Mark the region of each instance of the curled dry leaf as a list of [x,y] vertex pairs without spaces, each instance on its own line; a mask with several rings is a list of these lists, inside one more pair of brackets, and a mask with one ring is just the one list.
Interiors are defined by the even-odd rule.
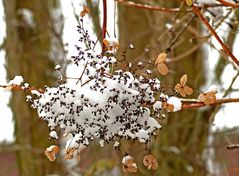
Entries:
[[180,83],[177,83],[175,87],[175,91],[179,93],[181,96],[186,97],[186,95],[191,95],[193,93],[193,89],[186,85],[187,81],[187,76],[186,74],[184,75],[180,78]]
[[157,68],[160,74],[162,74],[164,76],[168,74],[168,68],[166,64],[165,63],[161,63],[157,65]]
[[83,10],[80,12],[80,16],[83,17],[87,14],[89,13],[89,9],[85,6],[83,6]]
[[68,148],[66,151],[64,159],[69,160],[71,160],[74,156],[74,152],[78,149],[75,147],[71,147],[73,148]]
[[154,170],[158,168],[158,163],[156,159],[153,155],[149,154],[151,155],[148,155],[144,156],[143,161],[144,166],[146,166],[149,170],[152,169]]
[[166,53],[160,53],[155,62],[155,66],[156,65],[158,70],[160,74],[164,75],[164,76],[168,74],[168,68],[166,64],[165,63],[167,55]]
[[165,53],[160,53],[157,58],[155,62],[155,65],[157,65],[161,63],[164,63],[166,60],[167,54]]
[[184,75],[180,78],[180,84],[183,86],[185,86],[187,82],[187,78],[188,79],[186,74]]
[[56,155],[59,151],[59,147],[55,145],[52,145],[48,147],[45,151],[46,152],[44,152],[47,157],[51,162],[55,161],[56,157]]
[[216,92],[211,91],[213,92],[202,93],[199,95],[198,100],[200,102],[202,102],[207,105],[214,104],[216,101],[216,94],[215,96]]
[[106,39],[105,37],[103,40],[104,45],[106,46],[109,51],[116,50],[118,50],[119,45],[118,41],[114,40],[111,41]]
[[162,106],[163,108],[164,109],[168,112],[173,112],[174,108],[174,105],[170,104],[166,103],[168,102],[163,102]]
[[122,162],[122,166],[123,172],[126,172],[133,173],[137,172],[137,166],[135,162],[134,164],[134,158],[129,155],[125,155],[127,156],[123,157]]

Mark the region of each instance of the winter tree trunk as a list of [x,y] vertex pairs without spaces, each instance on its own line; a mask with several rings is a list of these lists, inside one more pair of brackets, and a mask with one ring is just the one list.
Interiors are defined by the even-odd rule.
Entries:
[[[119,40],[121,51],[128,47],[129,43],[134,43],[135,47],[133,51],[128,50],[127,57],[130,62],[135,62],[141,59],[146,61],[151,60],[153,64],[157,56],[160,52],[168,52],[168,57],[173,59],[180,54],[185,53],[198,44],[196,41],[189,42],[193,35],[196,35],[200,32],[198,26],[196,18],[191,14],[183,14],[181,11],[179,14],[171,13],[165,13],[130,7],[119,4]],[[151,151],[156,154],[160,162],[159,167],[156,172],[156,175],[195,175],[200,176],[206,173],[205,163],[203,157],[203,152],[206,147],[209,127],[207,111],[197,110],[183,110],[183,111],[169,114],[166,120],[160,120],[163,127],[157,140],[153,142]],[[158,75],[166,92],[172,95],[175,84],[179,82],[180,77],[184,74],[187,74],[189,79],[188,84],[194,88],[194,96],[198,96],[198,91],[203,82],[205,77],[203,64],[205,56],[203,50],[199,48],[179,61],[173,61],[168,63],[169,68],[171,71],[167,76],[163,77],[157,72],[153,73]],[[175,21],[178,19],[182,20],[186,18],[187,20],[181,23],[179,28],[171,31],[166,28],[166,23],[171,23],[176,26]],[[178,1],[165,1],[159,4],[166,7],[179,7]],[[191,25],[191,31],[187,30],[181,35],[180,31],[187,23]],[[138,3],[144,3],[148,1],[134,1]],[[178,37],[178,39],[175,44],[171,42]],[[149,174],[148,172],[142,171],[142,175]]]
[[[38,88],[44,88],[44,85],[52,86],[54,84],[55,76],[53,72],[54,66],[53,58],[50,58],[51,46],[52,28],[53,24],[50,15],[50,11],[53,7],[53,1],[51,2],[47,0],[39,1],[35,1],[27,0],[23,1],[13,0],[4,0],[3,2],[5,10],[6,28],[6,43],[5,47],[6,51],[6,66],[8,79],[12,79],[17,75],[23,75],[24,81]],[[48,129],[47,124],[40,120],[37,116],[35,110],[31,109],[29,104],[25,101],[27,93],[14,91],[10,101],[10,106],[12,110],[14,118],[16,143],[20,148],[16,153],[17,155],[19,175],[30,176],[39,176],[56,173],[60,173],[63,169],[58,162],[51,164],[44,155],[44,150],[51,143],[48,139]],[[29,15],[32,16],[32,23],[30,20]]]

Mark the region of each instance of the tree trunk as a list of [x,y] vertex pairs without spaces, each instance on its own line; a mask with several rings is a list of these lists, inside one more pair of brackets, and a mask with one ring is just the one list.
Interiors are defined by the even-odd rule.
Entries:
[[[133,51],[128,50],[126,55],[130,62],[135,62],[139,60],[150,60],[154,63],[157,56],[160,52],[167,51],[169,58],[173,58],[190,50],[193,46],[197,45],[197,42],[189,42],[190,39],[198,32],[196,19],[190,13],[184,14],[180,13],[176,15],[175,13],[164,13],[130,7],[119,4],[119,42],[121,50],[128,48],[129,43],[134,43],[135,47]],[[151,150],[153,154],[156,154],[160,163],[155,175],[196,175],[200,176],[206,174],[206,168],[205,163],[203,160],[203,152],[206,146],[207,142],[209,124],[207,111],[191,110],[183,110],[183,111],[169,114],[168,118],[161,121],[163,128],[157,140],[153,144]],[[198,95],[199,91],[198,91],[204,80],[203,63],[205,54],[200,48],[185,57],[179,61],[173,61],[167,64],[171,72],[165,77],[160,76],[156,71],[153,75],[158,75],[165,90],[167,93],[172,95],[175,84],[178,83],[180,78],[183,74],[187,74],[189,79],[188,84],[194,88],[194,98]],[[164,26],[169,22],[173,22],[173,18],[182,20],[186,18],[186,20],[182,23],[178,29],[170,31]],[[171,42],[180,34],[180,30],[190,21],[194,20],[191,25],[196,32],[192,34],[192,33],[186,30],[178,39],[173,46]],[[160,3],[161,5],[167,7],[178,7],[181,5],[176,1],[165,1]],[[141,3],[146,2],[142,0],[134,2]],[[175,27],[178,24],[173,23]],[[154,69],[154,66],[149,67]]]
[[[23,0],[25,1],[11,0],[4,0],[3,2],[5,10],[6,22],[6,61],[7,75],[8,79],[12,79],[17,75],[22,75],[24,79],[24,82],[29,83],[38,88],[43,88],[45,85],[52,86],[56,77],[53,72],[54,68],[53,58],[50,59],[52,27],[52,20],[50,20],[50,9],[54,7],[47,0],[39,1]],[[30,108],[30,105],[25,101],[27,93],[21,92],[13,92],[10,102],[10,106],[14,115],[16,144],[20,146],[20,150],[16,152],[17,156],[19,175],[30,176],[40,176],[48,174],[60,173],[63,169],[58,162],[51,164],[44,155],[44,150],[50,143],[48,139],[48,129],[47,124],[43,123],[37,116],[36,112]],[[29,13],[29,9],[33,16],[34,23],[29,23],[25,13]]]

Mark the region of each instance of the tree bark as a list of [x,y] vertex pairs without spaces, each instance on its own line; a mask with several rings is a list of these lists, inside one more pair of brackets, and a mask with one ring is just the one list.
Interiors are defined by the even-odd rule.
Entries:
[[[49,11],[54,6],[51,6],[48,0],[39,1],[23,0],[25,1],[11,0],[4,0],[3,2],[5,10],[6,24],[6,44],[5,48],[6,52],[6,66],[8,79],[12,79],[17,75],[22,75],[25,82],[40,88],[42,88],[46,85],[51,86],[54,84],[55,76],[53,72],[54,68],[53,58],[50,58],[52,29]],[[40,176],[48,174],[59,173],[64,169],[60,167],[60,163],[51,164],[44,155],[45,148],[51,143],[48,139],[48,128],[46,123],[44,123],[38,118],[36,113],[25,100],[27,93],[21,92],[12,92],[10,103],[14,118],[16,143],[22,147],[16,152],[17,156],[19,175],[30,176]],[[24,18],[24,12],[29,9],[32,13],[35,26],[29,23]]]
[[[180,30],[186,25],[184,25],[190,18],[195,19],[191,14],[182,14],[182,12],[176,15],[175,13],[163,13],[130,7],[119,4],[119,42],[121,51],[128,47],[129,43],[134,43],[135,47],[133,51],[127,51],[127,55],[128,61],[133,62],[143,59],[144,61],[151,60],[153,64],[158,54],[165,51],[168,53],[168,57],[173,59],[174,57],[187,51],[195,45],[198,43],[194,41],[190,43],[189,39],[196,35],[186,30],[178,39],[174,45],[168,48],[173,40],[178,37]],[[170,114],[166,120],[161,120],[161,124],[163,125],[163,129],[156,141],[154,141],[151,149],[152,153],[156,155],[160,163],[155,175],[195,175],[200,176],[206,174],[206,168],[203,156],[203,152],[206,147],[209,127],[208,118],[208,111],[194,110],[186,110],[179,112]],[[162,84],[166,92],[172,95],[175,84],[179,82],[180,77],[184,74],[187,74],[189,79],[188,84],[194,87],[194,96],[198,96],[198,90],[203,83],[205,77],[203,64],[205,55],[201,49],[198,49],[179,61],[171,62],[167,64],[171,72],[165,77],[160,76],[159,73],[155,72],[153,74],[160,78]],[[165,27],[166,23],[171,22],[174,24],[172,19],[184,19],[188,19],[184,21],[178,29],[165,33],[168,29]],[[164,1],[159,4],[166,7],[178,7],[181,5],[176,1]],[[194,20],[191,26],[199,32],[197,21]],[[133,1],[139,3],[146,3],[142,0],[140,1]],[[144,175],[146,171],[141,171],[141,174]],[[155,68],[152,66],[148,68]]]

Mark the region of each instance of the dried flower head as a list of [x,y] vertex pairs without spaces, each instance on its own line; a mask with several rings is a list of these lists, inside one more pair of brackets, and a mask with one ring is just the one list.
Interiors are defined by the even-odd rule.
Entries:
[[180,80],[180,83],[176,84],[175,89],[175,91],[179,93],[181,96],[185,97],[187,95],[191,95],[193,93],[193,89],[186,85],[187,81],[187,76],[186,74],[182,76]]
[[146,166],[149,170],[152,169],[154,170],[158,168],[158,163],[156,159],[153,155],[149,154],[151,155],[148,155],[144,156],[143,161],[144,166]]

